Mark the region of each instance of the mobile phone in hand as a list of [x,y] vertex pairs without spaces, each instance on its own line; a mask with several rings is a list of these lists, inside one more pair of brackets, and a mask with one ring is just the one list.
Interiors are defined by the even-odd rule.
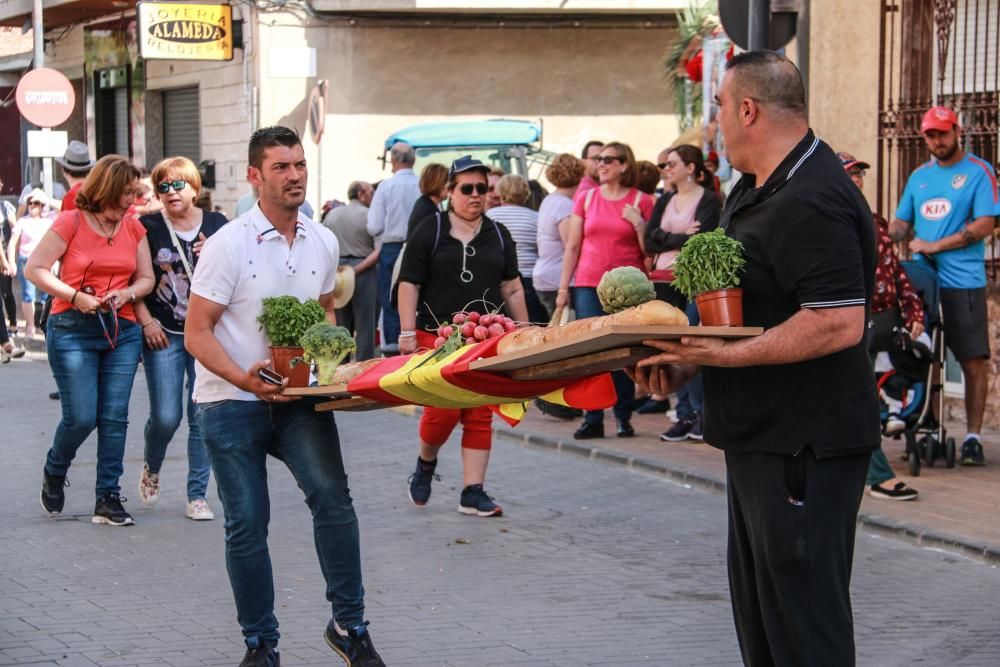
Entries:
[[263,382],[277,386],[281,386],[283,382],[283,376],[272,370],[266,367],[263,367],[258,370],[258,376]]

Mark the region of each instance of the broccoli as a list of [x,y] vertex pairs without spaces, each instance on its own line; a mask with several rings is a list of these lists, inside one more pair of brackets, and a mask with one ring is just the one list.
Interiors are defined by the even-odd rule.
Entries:
[[356,350],[356,344],[351,334],[346,328],[332,325],[327,320],[310,326],[303,334],[300,339],[300,343],[303,349],[303,361],[317,364],[317,378],[320,385],[326,385],[333,384],[334,372],[346,356]]

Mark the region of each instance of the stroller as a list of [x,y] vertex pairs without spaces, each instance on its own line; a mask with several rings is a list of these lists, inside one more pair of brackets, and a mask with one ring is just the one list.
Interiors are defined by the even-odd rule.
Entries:
[[[946,363],[944,334],[938,281],[935,271],[926,264],[913,261],[902,261],[901,265],[923,302],[927,316],[926,331],[930,339],[930,346],[912,340],[907,332],[900,327],[893,331],[893,343],[888,354],[894,368],[877,376],[877,385],[883,408],[881,414],[883,434],[891,417],[894,421],[903,423],[903,429],[890,435],[895,439],[903,438],[905,442],[905,456],[911,476],[919,476],[922,463],[932,467],[941,459],[949,469],[955,466],[956,460],[956,442],[949,436],[939,416],[944,414],[944,396],[942,380]],[[902,405],[897,414],[889,412],[888,404]]]

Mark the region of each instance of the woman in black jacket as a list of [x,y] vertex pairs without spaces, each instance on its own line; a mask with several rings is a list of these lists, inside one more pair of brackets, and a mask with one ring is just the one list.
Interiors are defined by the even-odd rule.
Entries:
[[661,161],[658,165],[662,170],[666,193],[658,200],[646,225],[645,236],[645,250],[652,258],[652,270],[650,275],[657,293],[657,298],[683,309],[687,303],[685,297],[669,284],[673,277],[673,265],[681,247],[692,234],[713,230],[718,226],[721,210],[720,202],[712,188],[711,174],[705,168],[701,150],[691,145],[681,145],[661,153]]

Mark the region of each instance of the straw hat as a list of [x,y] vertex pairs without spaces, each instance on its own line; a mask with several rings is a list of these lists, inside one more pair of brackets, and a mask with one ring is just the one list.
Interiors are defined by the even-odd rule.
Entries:
[[337,270],[334,291],[334,305],[336,309],[344,308],[350,302],[355,290],[355,272],[352,266],[345,265],[340,265]]

